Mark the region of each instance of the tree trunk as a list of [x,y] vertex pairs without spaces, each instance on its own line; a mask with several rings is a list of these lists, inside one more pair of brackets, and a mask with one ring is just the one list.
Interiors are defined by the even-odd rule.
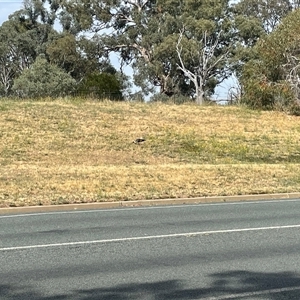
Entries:
[[169,84],[168,85],[169,75],[162,75],[159,80],[160,80],[159,82],[160,90],[160,94],[166,95],[166,96],[170,97],[174,95],[174,87]]
[[204,103],[204,91],[200,88],[202,87],[197,87],[197,84],[196,86],[196,103],[199,105],[203,105]]

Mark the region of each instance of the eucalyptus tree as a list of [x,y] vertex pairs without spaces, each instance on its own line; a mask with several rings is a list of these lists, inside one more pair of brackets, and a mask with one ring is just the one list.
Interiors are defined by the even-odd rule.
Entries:
[[294,6],[294,1],[288,0],[241,0],[234,5],[234,9],[237,15],[237,21],[240,29],[245,38],[250,34],[249,30],[251,27],[253,37],[251,38],[259,37],[263,31],[268,34],[272,32],[280,23],[283,17],[284,17],[293,10]]
[[0,94],[7,96],[11,89],[13,83],[13,79],[20,70],[20,66],[18,56],[19,53],[14,48],[11,42],[16,37],[11,36],[11,32],[7,24],[3,24],[0,28],[0,88]]
[[81,30],[80,24],[75,22],[75,21],[67,11],[63,9],[63,4],[64,0],[23,0],[23,10],[29,20],[33,22],[37,22],[50,25],[53,27],[55,25],[59,25],[63,31],[65,31],[75,35],[79,33]]
[[98,50],[95,44],[84,37],[77,38],[73,35],[67,32],[62,32],[52,41],[48,44],[45,53],[48,59],[51,63],[56,65],[63,69],[79,82],[88,74],[96,71],[101,69],[102,61],[98,55]]
[[[171,95],[177,91],[181,93],[194,93],[193,86],[185,74],[178,66],[179,60],[176,47],[180,30],[187,24],[197,21],[203,28],[208,21],[214,23],[216,32],[220,31],[228,13],[228,0],[215,1],[173,0],[107,0],[103,1],[91,0],[81,0],[75,1],[63,0],[63,9],[68,15],[72,15],[75,23],[79,23],[82,29],[92,32],[98,37],[99,45],[106,53],[117,52],[120,56],[122,63],[133,65],[135,83],[143,88],[146,93],[158,86],[162,94]],[[230,38],[228,34],[222,35],[219,46],[226,44]],[[196,63],[190,60],[185,65]]]
[[[214,91],[214,88],[231,74],[229,58],[230,60],[230,47],[222,47],[221,50],[219,44],[221,39],[222,31],[219,32],[216,37],[212,32],[205,31],[200,33],[202,36],[197,36],[192,39],[184,36],[184,31],[181,31],[176,48],[179,60],[178,66],[179,68],[190,82],[194,85],[196,103],[200,105],[204,103],[206,96]],[[188,68],[185,61],[191,61],[190,65]]]
[[44,53],[48,61],[55,64],[70,74],[79,82],[87,75],[96,72],[103,71],[107,64],[107,59],[97,43],[97,39],[94,39],[87,35],[84,35],[84,30],[81,24],[65,9],[63,0],[25,0],[23,9],[24,19],[25,22],[34,24],[39,28],[43,27],[50,28],[58,28],[55,37],[49,37],[41,42],[44,50],[39,53]]
[[292,12],[282,19],[281,24],[271,33],[258,41],[254,48],[255,58],[251,60],[243,67],[242,80],[245,92],[244,99],[245,103],[253,107],[275,109],[291,109],[298,114],[300,113],[300,51],[300,35],[298,29],[300,25],[300,11],[299,9]]
[[29,97],[33,98],[48,97],[46,96],[53,97],[64,96],[69,94],[75,90],[76,85],[76,81],[67,73],[56,65],[51,64],[47,61],[43,55],[40,55],[35,61],[28,69],[24,70],[20,76],[14,80],[14,84],[12,88],[15,94],[21,97]]
[[26,18],[23,10],[20,10],[11,15],[8,21],[4,22],[0,28],[0,79],[3,93],[7,95],[10,93],[14,78],[20,74],[32,64],[38,55],[45,52],[46,43],[54,37],[56,33],[52,28],[47,25],[38,23],[34,23]]
[[[205,98],[213,94],[216,86],[231,75],[232,71],[231,60],[234,48],[234,39],[230,14],[229,6],[227,1],[215,1],[217,2],[205,1],[202,2],[203,7],[199,7],[192,1],[186,1],[187,9],[179,18],[181,26],[179,36],[176,45],[176,51],[179,61],[177,65],[187,81],[193,83],[195,99],[198,104],[203,104]],[[195,12],[195,15],[191,14],[190,12]],[[197,10],[197,6],[201,11]]]
[[[255,59],[255,46],[257,42],[273,32],[281,23],[283,18],[296,9],[299,5],[299,0],[241,0],[233,2],[231,8],[234,22],[235,34],[237,41],[235,47],[235,74],[240,83],[242,82],[243,70],[244,64],[251,60]],[[243,90],[243,85],[241,85],[241,89]]]
[[253,47],[260,38],[274,31],[281,22],[284,17],[285,17],[294,10],[298,8],[300,4],[300,0],[241,0],[234,3],[231,8],[234,15],[236,33],[240,38],[242,45],[246,47]]
[[73,15],[76,22],[80,23],[83,29],[89,30],[97,34],[93,40],[98,40],[99,48],[103,49],[107,56],[112,52],[117,52],[120,56],[122,65],[131,63],[135,72],[136,84],[143,86],[145,91],[152,90],[145,87],[160,86],[162,93],[167,92],[167,84],[169,71],[167,65],[165,68],[155,65],[154,52],[153,50],[154,46],[162,42],[164,35],[162,28],[162,12],[161,6],[156,3],[157,1],[152,0],[136,1],[138,0],[124,1],[112,1],[108,0],[99,2],[95,0],[80,0],[75,3],[71,1],[65,1],[64,7],[69,14]]

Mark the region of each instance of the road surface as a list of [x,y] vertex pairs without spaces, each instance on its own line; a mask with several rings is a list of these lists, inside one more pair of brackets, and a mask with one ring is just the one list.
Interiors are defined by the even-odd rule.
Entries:
[[300,200],[289,200],[177,206],[115,209],[15,215],[0,215],[0,299],[45,300],[63,299],[74,300],[153,299],[157,300],[196,299],[216,300],[227,299],[268,299],[272,300],[287,299],[300,299]]

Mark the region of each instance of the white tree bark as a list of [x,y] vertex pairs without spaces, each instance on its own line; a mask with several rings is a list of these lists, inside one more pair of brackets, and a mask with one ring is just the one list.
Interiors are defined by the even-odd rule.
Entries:
[[216,59],[215,56],[216,49],[220,42],[220,36],[222,32],[219,32],[216,39],[214,43],[212,43],[212,39],[208,35],[206,31],[203,34],[202,40],[198,41],[198,49],[194,56],[195,58],[194,65],[199,66],[190,71],[185,65],[182,55],[183,48],[182,44],[182,40],[184,32],[184,29],[180,31],[180,34],[176,46],[176,50],[179,60],[178,67],[190,81],[194,83],[195,89],[195,93],[196,103],[200,105],[204,105],[205,90],[205,86],[208,80],[214,77],[216,75],[211,71],[216,67],[218,63],[226,59],[228,55],[229,51],[227,51]]
[[286,74],[286,79],[287,81],[290,85],[294,93],[295,97],[299,102],[300,98],[300,58],[290,54],[286,54],[286,56],[288,63],[283,66],[285,70]]

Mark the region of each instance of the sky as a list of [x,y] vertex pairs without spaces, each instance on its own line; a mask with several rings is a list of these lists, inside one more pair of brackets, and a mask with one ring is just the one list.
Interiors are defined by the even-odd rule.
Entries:
[[24,3],[20,0],[14,0],[8,1],[10,0],[3,1],[5,0],[0,0],[0,24],[1,24],[7,20],[8,20],[8,16],[14,12],[22,8],[22,3]]
[[[7,20],[8,20],[9,15],[18,10],[22,8],[22,5],[23,1],[21,0],[0,0],[0,25]],[[216,92],[213,98],[216,99],[227,99],[228,94],[228,90],[232,87],[236,85],[236,84],[232,78],[230,78],[222,83],[216,90]],[[112,64],[117,68],[118,68],[119,62],[117,57],[116,56],[112,56]],[[133,70],[129,67],[127,67],[124,71],[127,75],[132,76],[133,72]]]

